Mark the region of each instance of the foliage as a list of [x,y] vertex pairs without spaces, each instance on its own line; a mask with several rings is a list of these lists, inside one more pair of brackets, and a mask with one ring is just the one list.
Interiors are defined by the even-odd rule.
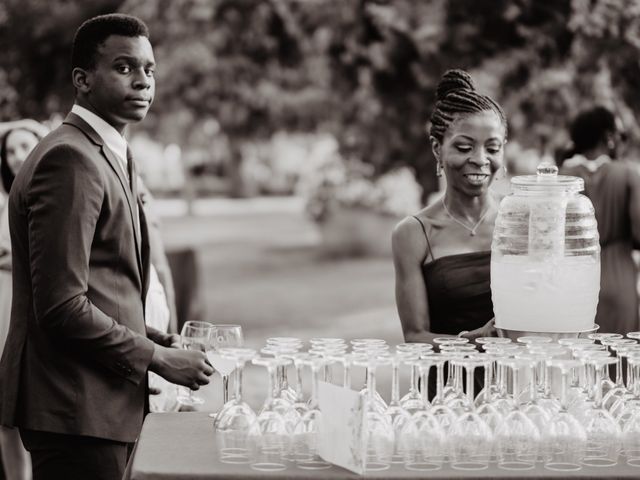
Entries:
[[277,131],[306,132],[325,131],[339,140],[341,157],[352,164],[370,164],[373,178],[405,164],[413,168],[426,196],[437,187],[433,160],[425,130],[433,105],[435,86],[446,68],[470,69],[481,90],[490,94],[504,106],[509,120],[510,136],[527,148],[538,148],[542,153],[563,146],[567,122],[582,108],[597,102],[616,109],[633,140],[640,141],[640,126],[637,122],[640,94],[635,82],[640,76],[640,0],[246,0],[6,0],[0,4],[0,116],[5,119],[20,116],[41,118],[67,110],[72,98],[67,61],[73,32],[80,21],[94,14],[117,10],[138,15],[149,24],[159,66],[157,98],[149,117],[140,127],[156,138],[180,144],[184,150],[218,151],[217,144],[228,145],[228,176],[240,176],[243,144],[269,138]]
[[336,140],[329,136],[318,142],[310,153],[308,165],[299,185],[299,191],[307,200],[306,206],[307,212],[312,219],[318,222],[324,221],[337,206],[362,208],[391,216],[405,216],[420,209],[421,189],[415,180],[414,174],[406,167],[396,169],[379,176],[373,176],[373,166],[354,160],[345,160],[341,155]]

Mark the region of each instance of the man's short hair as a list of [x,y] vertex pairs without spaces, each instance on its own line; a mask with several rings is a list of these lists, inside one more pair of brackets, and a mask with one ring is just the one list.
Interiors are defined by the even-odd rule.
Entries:
[[123,14],[108,14],[94,17],[84,22],[78,29],[73,40],[71,62],[71,68],[81,68],[89,71],[95,67],[99,47],[109,36],[116,35],[131,37],[139,37],[137,36],[149,37],[149,32],[145,23],[136,17]]

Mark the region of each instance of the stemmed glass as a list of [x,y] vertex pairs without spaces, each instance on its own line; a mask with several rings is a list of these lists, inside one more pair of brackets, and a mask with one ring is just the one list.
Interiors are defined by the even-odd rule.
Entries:
[[634,354],[629,356],[627,360],[633,372],[633,381],[632,383],[635,400],[629,400],[619,418],[622,428],[622,436],[623,452],[627,458],[627,464],[636,467],[640,467],[640,354]]
[[[211,347],[210,340],[211,336],[212,324],[207,322],[195,321],[186,321],[181,330],[181,347],[186,350],[195,350],[206,354]],[[179,386],[177,398],[179,403],[183,405],[190,406],[200,405],[204,403],[204,399],[193,393],[194,391],[186,387]]]
[[292,361],[282,358],[273,358],[261,357],[252,359],[252,364],[267,367],[269,380],[267,396],[265,402],[249,432],[249,439],[253,453],[251,468],[260,471],[280,471],[285,469],[286,465],[283,461],[289,450],[290,437],[292,432],[285,417],[282,413],[282,399],[276,396],[277,368],[286,366]]
[[249,451],[247,445],[247,437],[250,429],[256,420],[256,414],[247,403],[243,401],[242,392],[242,376],[245,363],[256,357],[256,351],[251,348],[220,348],[218,353],[225,359],[235,361],[234,398],[225,404],[215,418],[214,427],[222,463],[249,463]]
[[[413,362],[418,362],[418,356],[417,352],[397,350],[395,354],[390,356],[390,360],[392,372],[392,385],[391,400],[385,413],[391,420],[396,438],[398,438],[400,432],[413,413],[405,409],[400,402],[399,385],[399,368],[401,364],[405,364],[410,365],[412,369],[416,366]],[[398,448],[400,443],[396,441],[396,448],[390,463],[405,463],[404,454]],[[423,392],[426,392],[426,384],[422,383]],[[423,409],[425,408],[423,402]]]
[[[405,411],[412,414],[425,408],[424,396],[420,393],[419,378],[419,368],[414,364],[410,364],[410,381],[409,390],[399,401],[400,407]],[[412,356],[418,356],[426,354],[432,351],[433,345],[426,343],[404,343],[396,346],[396,351],[400,354],[406,353]],[[421,388],[426,390],[427,386],[422,384]]]
[[560,369],[562,386],[561,387],[561,409],[554,416],[549,424],[549,428],[543,437],[543,442],[548,442],[549,456],[544,467],[551,470],[567,472],[581,469],[581,462],[586,447],[587,437],[584,428],[580,423],[568,410],[568,389],[569,377],[574,369],[581,366],[580,361],[567,359],[552,359],[547,361],[548,366]]
[[477,413],[474,404],[474,374],[475,368],[484,364],[482,360],[471,358],[460,358],[452,361],[452,366],[466,369],[467,377],[467,392],[468,400],[465,404],[465,411],[454,421],[449,430],[451,465],[453,469],[468,470],[482,470],[488,467],[492,447],[494,439],[491,429]]
[[594,395],[593,407],[586,409],[584,416],[585,428],[587,436],[587,442],[586,455],[582,462],[584,465],[602,467],[617,465],[620,448],[621,430],[614,418],[602,405],[602,380],[604,368],[616,363],[616,359],[611,357],[595,357],[587,360],[588,364],[594,368],[595,380],[592,391]]
[[498,454],[498,464],[499,468],[510,470],[525,470],[534,468],[540,441],[540,432],[530,418],[519,408],[520,388],[520,373],[525,373],[533,376],[532,363],[525,359],[504,359],[499,361],[505,367],[511,369],[513,390],[514,406],[511,412],[506,415],[503,422],[499,425],[496,431],[496,439]]
[[[404,422],[395,425],[396,441],[396,454],[401,455],[406,469],[412,471],[430,471],[440,469],[444,460],[446,452],[446,434],[439,421],[430,410],[417,410],[413,415],[407,416]],[[409,361],[418,367],[423,386],[423,394],[426,402],[427,393],[426,388],[429,371],[437,360],[437,354],[425,355],[419,360]]]
[[302,364],[310,367],[312,374],[312,386],[311,397],[308,404],[308,409],[301,417],[294,429],[294,452],[298,467],[303,469],[312,470],[329,469],[332,465],[324,461],[319,455],[319,440],[318,438],[322,416],[318,399],[319,391],[319,379],[320,371],[330,362],[324,358],[310,355],[301,359]]
[[221,362],[220,354],[218,353],[221,348],[230,347],[242,347],[244,343],[243,333],[240,325],[228,324],[215,324],[211,326],[210,341],[212,348],[207,351],[207,356],[211,364],[221,375],[223,387],[223,404],[227,403],[229,399],[229,376],[233,369],[232,364],[228,366],[226,362]]
[[354,365],[364,367],[367,373],[366,399],[364,409],[364,422],[362,432],[364,436],[362,443],[365,447],[365,471],[374,471],[385,470],[389,468],[394,449],[395,435],[391,421],[385,410],[381,412],[376,404],[377,402],[375,398],[376,388],[375,372],[377,367],[383,365],[388,365],[390,361],[389,357],[384,355],[361,357],[354,361]]

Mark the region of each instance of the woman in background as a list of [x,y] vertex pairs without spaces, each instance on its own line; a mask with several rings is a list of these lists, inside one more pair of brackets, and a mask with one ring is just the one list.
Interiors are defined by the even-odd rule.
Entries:
[[616,159],[621,136],[613,112],[603,107],[599,106],[580,113],[571,124],[570,131],[573,148],[562,165],[561,174],[583,177],[585,184],[585,195],[590,198],[594,206],[601,246],[601,276],[599,300],[596,317],[600,332],[624,333],[640,330],[637,284],[638,269],[632,257],[632,250],[640,248],[640,177],[638,166],[628,161]]
[[433,152],[437,161],[437,174],[446,176],[446,190],[441,199],[412,216],[405,218],[395,227],[392,237],[393,252],[396,280],[396,302],[406,342],[431,342],[437,336],[461,336],[474,340],[479,337],[495,335],[490,285],[490,248],[498,203],[491,195],[489,187],[497,172],[503,168],[504,145],[506,141],[507,127],[505,116],[500,106],[489,97],[478,93],[469,74],[459,69],[445,72],[437,88],[435,108],[431,118],[430,139]]
[[[42,126],[38,129],[12,125],[13,128],[6,130],[0,141],[0,177],[3,191],[8,194],[15,176],[28,155],[41,139]],[[11,256],[11,242],[9,234],[8,213],[6,204],[0,212],[0,355],[4,347],[9,329],[12,295]],[[31,467],[30,456],[23,446],[17,429],[0,427],[0,450],[6,478],[13,480],[22,480],[31,479]]]

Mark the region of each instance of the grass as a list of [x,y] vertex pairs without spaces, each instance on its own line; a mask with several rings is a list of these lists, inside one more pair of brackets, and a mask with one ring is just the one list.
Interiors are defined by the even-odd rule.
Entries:
[[[321,253],[319,236],[314,224],[307,220],[302,211],[280,211],[276,212],[251,212],[222,215],[218,214],[164,218],[162,224],[164,238],[168,249],[190,246],[196,250],[200,271],[200,289],[204,319],[216,323],[236,323],[242,325],[247,345],[257,349],[263,346],[266,338],[272,336],[296,336],[306,340],[314,337],[329,336],[349,339],[367,337],[385,338],[391,344],[403,341],[395,307],[393,287],[393,266],[390,258],[328,258]],[[266,373],[263,368],[250,367],[245,382],[251,404],[259,405],[266,389]],[[217,378],[211,386],[205,388],[209,401],[205,409],[216,409],[219,404],[219,382]],[[384,374],[380,384],[386,383]]]

